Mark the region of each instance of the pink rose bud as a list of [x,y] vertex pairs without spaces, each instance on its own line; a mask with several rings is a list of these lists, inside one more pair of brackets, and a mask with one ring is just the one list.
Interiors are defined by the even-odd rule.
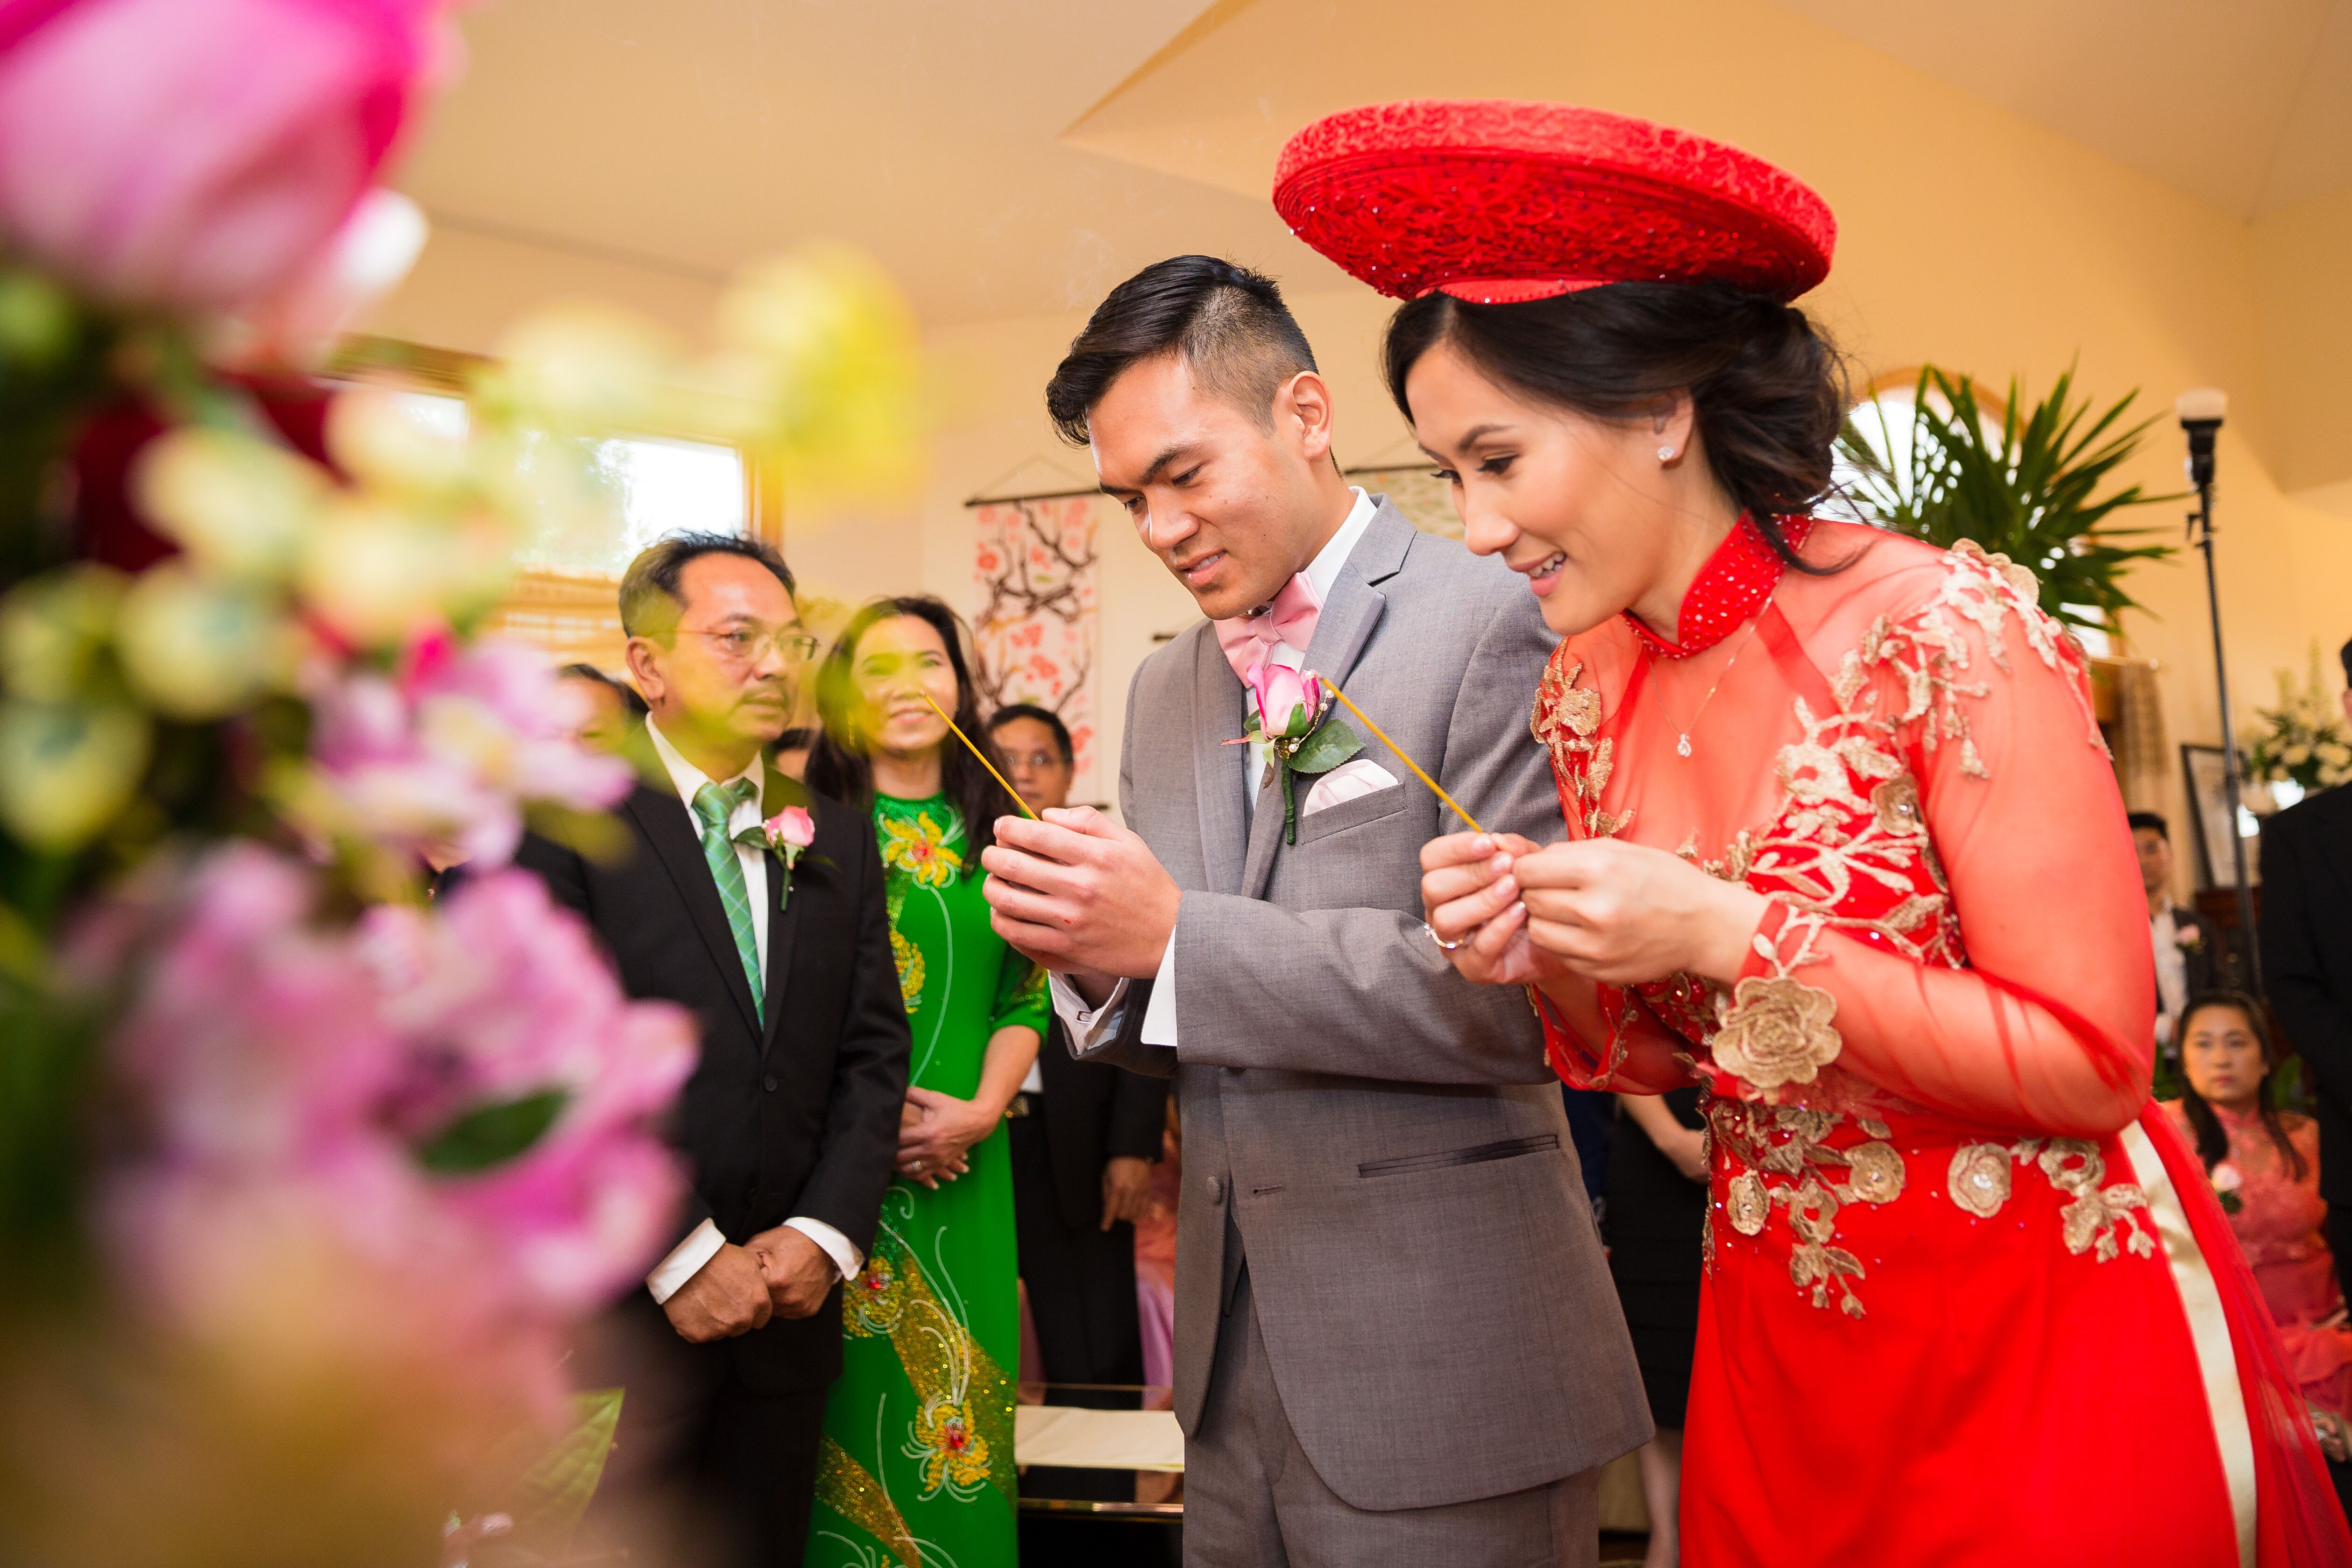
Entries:
[[2235,1165],[2226,1161],[2216,1163],[2210,1173],[2210,1184],[2217,1192],[2227,1193],[2238,1191],[2242,1184],[2242,1176]]
[[791,806],[767,820],[765,828],[772,841],[785,845],[804,847],[814,842],[814,825],[810,813],[803,807]]
[[1269,738],[1286,735],[1307,707],[1306,687],[1298,671],[1268,660],[1260,666],[1255,686],[1264,729]]
[[378,174],[416,103],[453,55],[442,17],[447,0],[0,0],[0,226],[18,253],[110,300],[220,311],[252,306],[313,279]]

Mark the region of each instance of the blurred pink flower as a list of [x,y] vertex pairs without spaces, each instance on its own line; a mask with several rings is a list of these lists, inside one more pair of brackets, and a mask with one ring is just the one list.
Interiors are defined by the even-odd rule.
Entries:
[[519,646],[487,642],[462,647],[443,633],[415,643],[397,679],[361,668],[345,672],[316,697],[311,758],[336,805],[340,823],[310,825],[346,831],[418,852],[447,843],[478,866],[499,866],[510,858],[522,832],[521,803],[539,799],[578,810],[602,810],[627,793],[633,774],[626,762],[581,746],[572,737],[584,716],[582,696],[554,675],[541,654]]
[[438,1198],[512,1262],[535,1298],[568,1317],[599,1305],[642,1271],[669,1237],[681,1188],[673,1157],[643,1131],[671,1103],[696,1059],[696,1037],[688,1014],[667,1005],[627,1001],[581,921],[553,904],[537,877],[509,869],[465,880],[430,913],[408,907],[380,907],[363,920],[360,940],[383,986],[383,1015],[429,1072],[412,1074],[394,1117],[425,1135],[471,1105],[512,1100],[555,1087],[568,1096],[554,1122],[524,1157],[472,1176],[436,1180]]
[[[693,1066],[696,1038],[688,1015],[667,1005],[628,1002],[575,916],[553,905],[535,877],[510,870],[464,883],[434,909],[379,908],[342,932],[313,924],[312,873],[251,844],[236,844],[203,861],[137,985],[137,1000],[113,1044],[138,1137],[107,1194],[108,1235],[121,1270],[171,1316],[206,1331],[243,1331],[264,1284],[299,1273],[319,1308],[351,1321],[303,1329],[311,1341],[373,1335],[542,1352],[554,1327],[593,1310],[639,1277],[670,1236],[683,1175],[652,1126]],[[552,1090],[564,1097],[550,1125],[521,1152],[473,1172],[428,1172],[418,1152],[467,1113]]]
[[443,17],[449,0],[0,0],[0,231],[12,247],[100,295],[127,303],[214,310],[247,307],[311,278],[371,187],[417,103],[457,57]]

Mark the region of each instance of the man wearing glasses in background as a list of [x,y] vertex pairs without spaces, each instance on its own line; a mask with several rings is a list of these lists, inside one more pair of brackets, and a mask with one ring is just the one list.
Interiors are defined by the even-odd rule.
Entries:
[[800,622],[790,570],[768,545],[730,535],[683,534],[656,542],[632,562],[619,591],[630,670],[650,712],[625,746],[640,781],[616,814],[627,835],[617,855],[591,856],[532,835],[516,858],[592,924],[631,997],[673,1000],[698,1015],[701,1055],[673,1116],[672,1137],[690,1172],[693,1188],[670,1251],[586,1336],[572,1363],[577,1388],[625,1387],[620,1430],[590,1522],[610,1549],[639,1549],[654,1558],[782,1568],[801,1563],[816,1477],[825,1396],[841,1366],[840,1286],[861,1268],[892,1174],[910,1040],[889,942],[880,864],[868,814],[813,795],[763,761],[793,714],[799,675],[816,647]]

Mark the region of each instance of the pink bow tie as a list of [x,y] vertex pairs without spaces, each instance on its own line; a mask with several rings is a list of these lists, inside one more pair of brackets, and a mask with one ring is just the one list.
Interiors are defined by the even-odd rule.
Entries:
[[1303,656],[1310,645],[1319,617],[1320,599],[1303,574],[1294,574],[1265,613],[1215,621],[1213,625],[1223,651],[1238,677],[1247,687],[1259,665],[1269,657],[1277,643],[1286,643]]

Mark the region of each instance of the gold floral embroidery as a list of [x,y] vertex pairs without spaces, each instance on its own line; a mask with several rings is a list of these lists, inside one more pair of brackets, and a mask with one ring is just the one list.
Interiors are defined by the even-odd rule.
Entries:
[[1770,1205],[1769,1196],[1763,1182],[1753,1172],[1744,1172],[1727,1182],[1725,1209],[1731,1226],[1740,1234],[1752,1237],[1761,1233],[1769,1218]]
[[1631,824],[1633,813],[1612,814],[1601,810],[1597,803],[1613,771],[1613,739],[1593,740],[1602,715],[1600,692],[1576,684],[1583,673],[1582,663],[1570,659],[1564,644],[1547,663],[1531,716],[1530,728],[1536,739],[1549,749],[1564,795],[1573,800],[1569,817],[1589,838],[1612,837]]
[[911,1016],[919,1008],[926,979],[926,967],[921,951],[919,946],[902,935],[894,926],[889,932],[890,944],[895,962],[905,1010]]
[[903,1517],[878,1480],[829,1435],[822,1439],[815,1500],[865,1531],[893,1555],[870,1563],[868,1568],[921,1568],[922,1561]]
[[944,1491],[964,1502],[979,1495],[991,1479],[991,1456],[989,1441],[974,1429],[962,1405],[944,1396],[935,1396],[925,1403],[916,1419],[904,1452],[921,1462],[920,1477],[924,1486],[924,1501]]
[[2055,1189],[2071,1198],[2061,1213],[2062,1237],[2070,1254],[2093,1253],[2100,1262],[2112,1260],[2126,1249],[2139,1257],[2153,1257],[2156,1246],[2153,1223],[2134,1213],[2147,1206],[2145,1192],[2136,1182],[2105,1184],[2105,1163],[2096,1144],[2086,1140],[2028,1138],[2008,1145],[1984,1142],[1961,1147],[1953,1157],[1947,1191],[1956,1205],[1979,1218],[1993,1218],[2012,1192],[2009,1163],[2033,1163]]
[[1979,1218],[1992,1218],[2011,1194],[2008,1149],[1998,1143],[1971,1143],[1956,1150],[1948,1173],[1948,1193],[1956,1205]]
[[[1790,1083],[1809,1084],[1842,1053],[1842,1038],[1832,1024],[1837,1005],[1832,994],[1793,979],[1791,971],[1820,959],[1814,942],[1824,921],[1819,915],[1797,914],[1787,918],[1777,942],[1758,935],[1755,950],[1775,966],[1775,975],[1741,978],[1727,1001],[1717,993],[1718,1027],[1709,1043],[1717,1067],[1761,1090],[1772,1090]],[[1788,957],[1781,954],[1794,935],[1795,948]]]
[[1724,1069],[1760,1089],[1815,1081],[1820,1068],[1837,1059],[1843,1040],[1830,1023],[1836,1005],[1830,994],[1791,979],[1750,977],[1738,981],[1721,1026],[1711,1042],[1717,1064]]
[[1774,1205],[1786,1208],[1793,1240],[1790,1264],[1791,1281],[1818,1308],[1827,1309],[1834,1288],[1841,1311],[1859,1319],[1865,1310],[1851,1282],[1865,1278],[1865,1268],[1854,1253],[1834,1244],[1839,1209],[1853,1204],[1885,1205],[1899,1198],[1906,1182],[1902,1156],[1884,1139],[1888,1131],[1883,1123],[1856,1121],[1872,1139],[1840,1150],[1824,1142],[1844,1118],[1808,1108],[1719,1100],[1708,1108],[1709,1138],[1748,1168],[1728,1178],[1725,1205],[1732,1228],[1750,1237],[1763,1233]]
[[849,1286],[844,1328],[855,1338],[882,1333],[890,1340],[920,1406],[906,1428],[902,1452],[921,1462],[925,1501],[945,1490],[963,1500],[989,1483],[1013,1496],[1012,1384],[1003,1371],[971,1331],[961,1313],[936,1286],[888,1216],[889,1197],[886,1197],[886,1216],[866,1271]]

